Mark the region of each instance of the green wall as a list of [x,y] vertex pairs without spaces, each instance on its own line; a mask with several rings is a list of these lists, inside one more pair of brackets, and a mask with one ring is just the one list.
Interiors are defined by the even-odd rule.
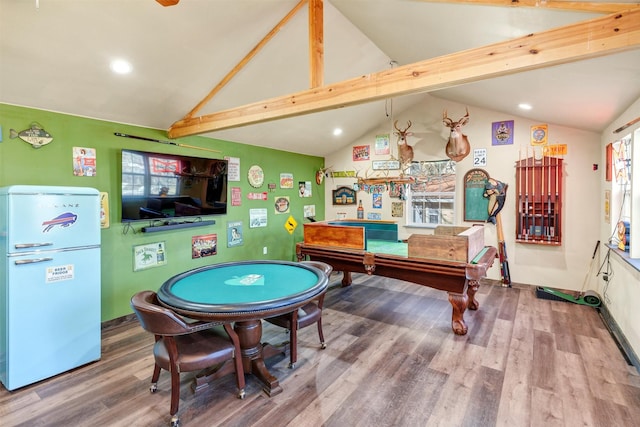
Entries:
[[[315,205],[317,219],[324,219],[324,188],[315,184],[315,172],[325,164],[323,158],[297,154],[197,136],[183,138],[175,142],[222,151],[216,153],[190,148],[118,137],[113,134],[117,132],[161,140],[168,140],[165,131],[90,119],[39,110],[0,104],[0,121],[2,140],[0,144],[0,186],[17,185],[54,185],[92,187],[108,193],[110,227],[102,230],[101,280],[102,284],[102,321],[109,320],[131,313],[128,301],[133,293],[145,289],[156,290],[165,280],[178,273],[208,264],[247,259],[295,260],[295,243],[302,240],[303,205]],[[139,232],[142,226],[148,225],[147,221],[136,222],[132,230],[123,225],[120,220],[121,148],[215,158],[228,156],[240,158],[240,182],[229,182],[229,187],[240,187],[242,191],[242,205],[237,207],[229,206],[228,215],[207,216],[202,219],[214,219],[217,223],[211,226],[147,233]],[[133,246],[161,241],[165,242],[167,264],[135,272],[133,270]],[[73,175],[72,162],[72,147],[96,148],[97,175],[93,177],[78,177]],[[53,142],[37,149],[18,138],[10,139],[10,129],[21,131],[30,127],[34,121],[53,136]],[[218,237],[217,255],[192,260],[191,253],[191,236],[216,233]],[[241,247],[226,248],[226,226],[228,221],[243,221],[244,243]],[[250,208],[266,208],[268,213],[268,227],[249,229],[249,212]],[[264,185],[258,189],[251,188],[247,180],[247,170],[254,164],[261,165],[265,175]],[[277,196],[289,196],[291,206],[289,214],[275,214],[274,201]],[[312,181],[312,198],[302,198],[298,196],[298,181]],[[293,173],[294,189],[279,189],[280,173]],[[268,201],[248,200],[248,192],[268,192]],[[291,214],[299,225],[292,235],[284,226]],[[276,190],[268,191],[267,183],[276,183]],[[265,245],[269,254],[263,255]]]

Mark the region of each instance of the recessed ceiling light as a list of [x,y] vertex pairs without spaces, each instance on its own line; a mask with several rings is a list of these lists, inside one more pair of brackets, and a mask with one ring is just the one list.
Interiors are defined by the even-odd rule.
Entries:
[[343,132],[344,131],[340,128],[335,128],[333,132],[334,137],[335,136],[338,136],[342,134]]
[[117,59],[113,61],[112,61],[110,65],[111,70],[115,73],[118,74],[127,74],[131,72],[132,70],[132,65],[127,61],[121,59]]
[[525,103],[521,103],[517,106],[521,109],[524,110],[531,110],[532,108],[533,107],[529,104]]

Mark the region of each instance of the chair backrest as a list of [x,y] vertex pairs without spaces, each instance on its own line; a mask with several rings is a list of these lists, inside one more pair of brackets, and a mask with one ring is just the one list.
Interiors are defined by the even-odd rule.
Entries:
[[326,263],[318,261],[309,260],[307,261],[301,261],[301,263],[309,265],[315,267],[324,272],[327,276],[328,277],[330,276],[333,270],[332,266]]
[[136,293],[131,299],[131,305],[143,328],[147,331],[156,335],[170,336],[175,335],[180,335],[192,332],[187,323],[173,311],[160,305],[155,292],[147,290]]

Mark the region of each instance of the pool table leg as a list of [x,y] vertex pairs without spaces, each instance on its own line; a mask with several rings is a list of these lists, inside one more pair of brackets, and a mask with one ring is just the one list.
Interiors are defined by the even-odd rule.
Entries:
[[262,383],[263,389],[270,397],[278,394],[283,391],[278,379],[269,372],[263,360],[273,354],[269,345],[264,345],[260,342],[262,335],[262,325],[261,320],[253,320],[251,321],[240,321],[235,323],[234,328],[239,338],[243,363],[243,367],[245,374],[252,374]]
[[469,298],[468,305],[469,310],[478,310],[479,306],[479,303],[475,297],[479,287],[479,280],[468,280],[468,284],[467,293]]
[[464,320],[464,313],[466,309],[477,310],[479,307],[479,303],[475,297],[479,287],[479,280],[467,280],[467,292],[461,294],[449,292],[449,300],[453,308],[452,315],[452,328],[455,334],[460,335],[465,335],[468,329]]
[[342,282],[341,282],[343,287],[350,286],[352,282],[351,272],[349,271],[343,271],[343,275]]
[[452,313],[452,328],[455,334],[460,335],[465,335],[467,332],[467,327],[463,317],[465,311],[468,305],[468,295],[464,293],[462,294],[450,292],[448,294],[448,298],[453,308]]

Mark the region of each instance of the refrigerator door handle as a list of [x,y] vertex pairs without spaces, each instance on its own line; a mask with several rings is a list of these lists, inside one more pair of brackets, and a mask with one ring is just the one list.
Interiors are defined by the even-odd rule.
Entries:
[[21,249],[38,247],[51,246],[54,244],[51,242],[45,242],[43,243],[34,243],[16,244],[15,247],[17,249]]
[[53,260],[53,258],[47,257],[43,258],[39,258],[22,260],[17,260],[15,261],[15,265],[19,265],[36,263],[49,261]]

